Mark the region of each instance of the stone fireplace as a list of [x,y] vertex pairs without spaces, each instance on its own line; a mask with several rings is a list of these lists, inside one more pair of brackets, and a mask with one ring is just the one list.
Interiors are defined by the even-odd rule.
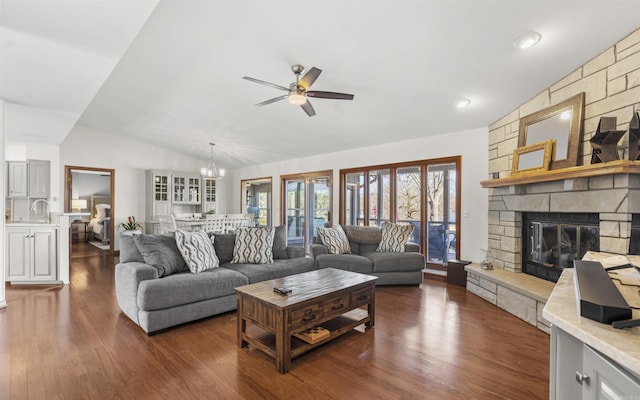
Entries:
[[620,161],[615,163],[620,168],[615,168],[611,165],[598,167],[597,165],[573,168],[576,172],[582,170],[579,175],[599,174],[595,176],[586,176],[560,179],[542,182],[528,182],[516,183],[518,178],[512,178],[515,184],[491,188],[489,198],[489,248],[493,251],[495,267],[514,272],[523,272],[523,214],[528,213],[556,213],[560,215],[567,213],[578,215],[591,214],[583,224],[585,226],[596,224],[599,229],[599,251],[621,254],[628,254],[630,246],[632,215],[640,213],[640,176],[629,170],[631,163],[634,169],[638,162]]

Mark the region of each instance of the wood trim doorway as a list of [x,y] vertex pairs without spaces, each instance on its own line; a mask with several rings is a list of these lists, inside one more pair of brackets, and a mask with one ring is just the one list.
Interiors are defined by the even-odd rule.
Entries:
[[71,174],[72,170],[76,170],[101,173],[110,174],[110,193],[111,217],[109,227],[109,232],[111,232],[111,236],[109,242],[109,253],[114,253],[114,237],[115,239],[114,230],[115,226],[114,222],[116,213],[115,208],[115,170],[113,169],[79,166],[75,166],[65,165],[65,177],[64,200],[64,208],[65,212],[71,212],[72,184],[72,176]]

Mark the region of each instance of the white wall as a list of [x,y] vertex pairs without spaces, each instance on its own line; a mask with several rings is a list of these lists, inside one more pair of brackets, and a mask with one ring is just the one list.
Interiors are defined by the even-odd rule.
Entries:
[[92,195],[105,195],[110,194],[110,176],[93,173],[81,172],[72,172],[72,198],[87,198]]
[[[333,153],[241,168],[227,172],[227,177],[219,183],[218,194],[219,198],[218,213],[240,213],[240,180],[272,176],[273,182],[273,224],[280,224],[280,175],[333,169],[333,209],[336,214],[339,209],[339,170],[349,168],[460,155],[462,167],[461,178],[462,190],[461,255],[461,259],[479,262],[484,257],[480,249],[486,249],[488,244],[488,214],[488,192],[480,186],[480,181],[485,179],[488,168],[488,159],[486,151],[488,144],[488,128],[480,128],[471,130],[382,145],[373,146]],[[301,145],[313,145],[313,140],[301,141]]]
[[[60,148],[60,159],[59,182],[63,182],[64,166],[69,165],[86,167],[115,169],[115,195],[113,209],[114,221],[116,226],[126,220],[127,216],[135,216],[137,221],[144,222],[145,212],[145,171],[149,169],[166,169],[180,171],[191,171],[198,172],[204,161],[192,158],[161,148],[132,140],[105,132],[82,126],[76,126],[65,139]],[[64,187],[62,183],[57,189],[59,193],[63,193]],[[114,247],[118,248],[117,238]]]
[[[2,242],[0,246],[0,308],[7,307],[5,291],[5,273],[6,269],[5,260],[5,234],[4,236],[5,228],[4,218],[2,224],[0,224],[0,238],[2,238]],[[4,127],[4,111],[5,101],[0,99],[0,149],[1,147],[0,156],[0,169],[2,172],[0,175],[0,185],[3,189],[3,193],[6,193],[5,184],[6,168],[4,152],[5,154]],[[0,210],[5,211],[5,195],[0,196]]]

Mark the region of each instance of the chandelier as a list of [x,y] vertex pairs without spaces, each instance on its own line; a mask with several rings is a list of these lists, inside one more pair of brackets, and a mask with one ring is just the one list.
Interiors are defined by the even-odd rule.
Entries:
[[218,179],[223,179],[225,174],[225,169],[218,169],[215,164],[213,157],[213,148],[216,144],[210,141],[210,157],[209,161],[208,166],[200,169],[200,173],[203,178]]

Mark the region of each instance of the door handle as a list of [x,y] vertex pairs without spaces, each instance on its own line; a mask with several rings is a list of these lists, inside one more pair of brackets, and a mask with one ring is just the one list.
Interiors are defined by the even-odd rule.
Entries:
[[590,381],[590,377],[589,376],[578,371],[576,371],[575,378],[578,383],[582,385],[584,383],[586,383],[588,385]]

